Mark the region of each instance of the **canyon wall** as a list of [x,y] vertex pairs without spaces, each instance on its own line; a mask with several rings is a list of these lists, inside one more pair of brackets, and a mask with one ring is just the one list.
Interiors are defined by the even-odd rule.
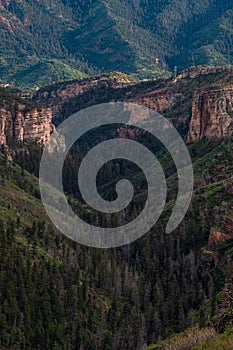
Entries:
[[[229,66],[224,67],[193,67],[177,76],[176,78],[165,80],[156,80],[148,82],[118,81],[108,80],[108,77],[86,79],[79,81],[64,82],[50,87],[43,88],[34,94],[33,99],[36,102],[52,109],[55,123],[58,119],[58,123],[77,111],[86,106],[112,101],[122,101],[134,103],[148,107],[168,118],[178,130],[183,138],[187,140],[187,144],[193,144],[204,138],[211,140],[219,140],[233,135],[233,68]],[[131,122],[137,122],[149,117],[135,114],[131,118]]]
[[205,137],[209,140],[220,140],[226,137],[233,135],[233,85],[229,85],[218,89],[211,89],[211,88],[198,91],[194,92],[192,111],[192,117],[190,123],[187,144],[193,144]]
[[49,109],[43,108],[39,110],[36,108],[27,111],[23,110],[22,111],[10,112],[2,108],[0,111],[0,144],[7,145],[10,140],[14,140],[18,142],[33,141],[42,144],[48,143],[50,139],[50,135],[54,129],[52,122],[52,111]]
[[[91,90],[98,89],[108,89],[119,90],[123,88],[135,85],[135,82],[120,81],[116,81],[105,79],[104,80],[104,76],[99,78],[92,78],[80,80],[75,80],[67,82],[61,83],[56,84],[48,88],[46,87],[41,89],[35,93],[33,99],[37,102],[43,105],[50,107],[53,111],[55,117],[61,113],[63,105],[70,102],[73,98],[78,98]],[[88,96],[87,99],[88,102]]]

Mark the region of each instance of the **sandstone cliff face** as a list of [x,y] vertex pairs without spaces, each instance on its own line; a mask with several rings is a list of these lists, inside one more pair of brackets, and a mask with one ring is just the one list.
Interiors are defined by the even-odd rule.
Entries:
[[[54,118],[54,121],[60,120],[61,122],[64,118],[63,109],[65,105],[65,110],[70,107],[70,115],[80,109],[79,108],[79,97],[82,101],[82,96],[84,96],[88,106],[89,98],[91,102],[95,97],[95,89],[99,89],[97,95],[101,96],[101,90],[103,87],[103,94],[105,93],[105,89],[112,89],[112,97],[111,101],[118,101],[137,104],[145,106],[159,113],[163,114],[164,111],[170,110],[185,99],[184,95],[176,90],[173,86],[166,88],[159,88],[157,83],[155,80],[155,88],[152,87],[152,91],[146,92],[143,87],[139,89],[140,83],[136,82],[123,82],[98,79],[83,79],[85,80],[67,82],[53,86],[50,88],[41,89],[33,95],[33,100],[52,109]],[[181,124],[187,126],[189,121],[189,115],[176,115],[174,119],[169,119],[178,129]],[[139,122],[146,119],[151,116],[145,113],[139,114],[137,109],[136,113],[132,112],[130,123]]]
[[129,100],[131,101],[129,102],[134,102],[140,105],[143,105],[148,107],[156,111],[157,112],[163,112],[164,110],[172,108],[181,98],[182,100],[182,95],[171,89],[161,89],[163,90],[159,90],[137,96],[137,98]]
[[[185,96],[181,93],[174,89],[170,88],[165,88],[167,89],[156,90],[149,93],[139,95],[132,99],[127,99],[126,102],[130,102],[147,107],[160,114],[166,116],[166,112],[169,111],[176,110],[177,107],[185,101]],[[183,137],[185,138],[187,134],[187,130],[189,123],[190,116],[187,112],[185,113],[174,113],[174,117],[169,117],[168,121],[169,120]],[[137,123],[150,118],[150,113],[142,112],[140,114],[136,108],[136,112],[132,111],[130,123]]]
[[54,116],[58,115],[61,110],[63,105],[67,102],[74,98],[77,98],[92,89],[96,87],[105,87],[115,89],[119,89],[136,84],[132,82],[116,82],[107,80],[97,79],[84,79],[80,81],[76,81],[76,80],[62,84],[55,85],[52,89],[44,90],[40,90],[35,94],[34,99],[36,101],[51,108],[53,111]]
[[30,141],[34,141],[40,144],[44,144],[50,141],[50,135],[54,129],[52,122],[52,110],[43,108],[39,112],[39,110],[35,108],[29,111],[19,111],[12,113],[4,109],[0,109],[0,144],[7,145],[10,140],[14,140],[18,142]]
[[[87,79],[80,81],[74,81],[57,84],[48,88],[43,88],[34,94],[33,99],[36,102],[52,109],[55,121],[62,121],[70,115],[78,111],[80,106],[84,109],[86,101],[87,106],[92,104],[113,101],[122,101],[134,103],[148,107],[168,118],[178,130],[184,139],[190,144],[196,143],[203,138],[218,140],[233,135],[233,68],[229,66],[223,67],[209,67],[193,67],[182,73],[174,79],[148,82],[113,81],[103,77]],[[136,113],[131,116],[131,122],[138,122],[149,117],[145,113],[141,116]]]
[[[54,112],[59,111],[62,106],[68,101],[74,98],[77,98],[92,89],[96,87],[106,87],[112,89],[118,90],[129,87],[132,87],[132,91],[139,83],[133,82],[123,82],[107,80],[97,79],[84,79],[80,81],[76,81],[76,80],[55,86],[50,89],[46,90],[42,89],[35,93],[34,100],[52,108]],[[158,112],[162,112],[165,110],[170,108],[183,98],[182,94],[178,93],[171,88],[167,88],[163,89],[157,89],[148,93],[141,93],[137,94],[134,98],[130,97],[126,94],[123,98],[128,102],[134,102],[148,107]]]
[[188,144],[192,144],[197,142],[205,137],[210,140],[212,139],[216,140],[220,140],[225,137],[231,136],[233,133],[233,85],[229,85],[222,88],[213,90],[207,89],[195,92],[194,94],[192,110],[192,116],[190,124],[187,142]]
[[[127,102],[130,102],[145,106],[155,111],[155,112],[162,113],[166,110],[170,109],[177,104],[178,101],[182,100],[183,96],[175,91],[171,89],[160,89],[162,90],[153,91],[149,93],[139,95],[135,98],[131,99],[127,99]],[[141,120],[141,116],[132,116],[132,121],[136,122]],[[146,114],[143,118],[147,118]]]
[[176,81],[187,78],[192,79],[193,79],[202,75],[216,74],[219,73],[228,74],[226,73],[232,74],[233,70],[233,67],[231,66],[195,66],[187,69],[181,73],[177,75],[177,76],[174,80],[174,82],[178,82]]

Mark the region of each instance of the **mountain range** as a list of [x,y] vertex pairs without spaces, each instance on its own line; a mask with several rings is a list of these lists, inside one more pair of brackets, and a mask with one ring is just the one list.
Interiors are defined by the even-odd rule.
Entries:
[[207,64],[212,65],[229,64],[233,63],[232,39],[232,22],[233,6],[232,1],[216,0],[195,1],[191,0],[142,0],[88,0],[84,1],[70,0],[0,0],[0,74],[2,84],[11,84],[29,88],[67,79],[83,77],[113,71],[120,71],[128,74],[138,79],[156,78],[160,76],[169,76],[190,66]]

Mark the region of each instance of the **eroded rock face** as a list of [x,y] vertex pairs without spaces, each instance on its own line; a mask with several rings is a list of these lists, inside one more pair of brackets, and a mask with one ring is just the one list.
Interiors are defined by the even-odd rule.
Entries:
[[148,107],[156,111],[157,112],[163,112],[164,110],[172,108],[182,97],[182,95],[176,92],[171,89],[161,89],[163,90],[154,91],[150,93],[140,95],[135,99],[130,100],[130,102],[134,102],[140,105],[143,105]]
[[224,87],[220,89],[213,89],[215,90],[208,89],[197,91],[194,94],[192,110],[192,116],[190,124],[188,137],[187,142],[189,144],[193,144],[205,137],[210,140],[220,140],[226,137],[233,135],[233,85],[229,85]]
[[177,75],[177,76],[174,80],[174,82],[178,82],[176,81],[187,78],[192,79],[193,79],[202,75],[216,74],[221,73],[232,73],[233,69],[233,67],[231,66],[194,66],[187,69],[181,73]]
[[[229,66],[223,67],[209,67],[208,66],[191,68],[182,73],[172,80],[162,81],[141,82],[113,81],[101,78],[85,79],[81,81],[74,81],[57,84],[49,88],[43,88],[34,94],[33,100],[40,104],[52,109],[55,122],[63,120],[72,114],[77,112],[80,106],[85,106],[85,101],[87,101],[87,105],[92,105],[92,102],[101,103],[108,100],[129,102],[145,106],[163,115],[168,118],[188,144],[193,144],[204,138],[211,140],[220,140],[233,134],[233,68]],[[130,121],[131,123],[143,121],[151,116],[146,113],[139,114],[137,110],[136,112],[132,113]],[[204,79],[199,80],[199,76],[207,76],[206,83]],[[102,93],[103,88],[103,100],[98,98]],[[110,94],[105,93],[109,88]],[[215,87],[210,87],[213,83]],[[199,86],[203,86],[199,91]]]
[[95,79],[84,79],[80,81],[76,81],[76,80],[55,85],[53,88],[47,91],[43,89],[37,92],[34,97],[35,101],[36,101],[51,108],[53,112],[55,118],[59,114],[61,110],[63,105],[71,100],[80,96],[86,93],[91,89],[105,87],[113,89],[120,89],[124,87],[134,85],[134,83],[126,82],[116,82],[107,80]]
[[0,144],[7,145],[10,140],[14,140],[18,142],[33,141],[42,144],[49,142],[51,133],[54,131],[54,127],[52,123],[52,110],[44,108],[40,110],[35,108],[29,111],[19,111],[12,113],[3,109],[0,110]]
[[[162,89],[160,90],[159,90],[137,96],[136,98],[127,100],[127,102],[129,102],[134,103],[138,105],[142,105],[151,109],[155,111],[155,112],[162,113],[166,110],[171,109],[180,100],[182,100],[183,96],[175,91],[171,89]],[[141,116],[136,113],[134,113],[136,114],[131,116],[131,121],[134,122],[138,122],[144,119],[147,119],[148,116],[145,114]]]

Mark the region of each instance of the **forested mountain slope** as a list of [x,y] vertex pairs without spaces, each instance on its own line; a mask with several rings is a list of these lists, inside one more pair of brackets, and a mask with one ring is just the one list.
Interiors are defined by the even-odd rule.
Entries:
[[66,0],[0,0],[0,74],[2,83],[11,83],[20,85],[24,87],[31,87],[65,79],[82,77],[84,73],[93,75],[99,72],[120,71],[139,77],[156,77],[173,72],[176,65],[181,70],[191,65],[208,64],[228,64],[233,62],[232,41],[232,16],[233,6],[232,1],[218,0],[195,1],[191,0],[165,0],[161,1],[145,0],[90,0],[86,1]]
[[[217,335],[232,325],[232,282],[233,178],[232,136],[230,132],[214,140],[207,135],[189,146],[194,168],[195,188],[191,206],[181,225],[171,234],[165,233],[166,223],[170,214],[177,188],[176,169],[167,154],[159,151],[156,144],[150,143],[151,150],[158,156],[166,174],[169,192],[165,210],[158,224],[146,235],[130,245],[116,249],[102,250],[84,247],[67,239],[53,228],[42,207],[37,179],[41,148],[33,142],[19,143],[13,137],[9,143],[1,147],[0,166],[0,232],[1,236],[0,275],[0,347],[12,350],[50,349],[55,350],[95,350],[144,349],[151,344],[150,348],[165,349],[159,341],[192,325],[199,323],[200,327],[206,327],[199,333],[207,349],[209,338],[224,342],[226,335]],[[212,93],[222,87],[222,94],[216,101],[232,117],[231,111],[223,101],[227,100],[225,86],[232,85],[233,79],[230,66],[224,70],[210,71],[203,69],[205,73],[191,70],[174,79],[136,83],[131,81],[120,83],[105,77],[99,78],[99,82],[88,81],[64,83],[42,89],[34,97],[35,108],[39,101],[46,105],[46,92],[48,105],[52,107],[52,100],[61,107],[56,113],[57,121],[74,112],[76,108],[107,100],[121,100],[124,95],[132,100],[164,106],[157,101],[166,101],[167,91],[173,91],[174,104],[163,110],[166,116],[173,119],[179,115],[177,126],[181,122],[182,137],[186,138],[189,131],[194,92],[204,90]],[[82,213],[86,210],[75,193],[78,159],[80,155],[75,148],[68,157],[64,169],[64,186],[74,208]],[[139,191],[137,202],[142,203],[146,189],[142,176],[130,166],[124,166],[124,173],[128,174]],[[0,90],[0,107],[17,114],[19,97],[11,96],[4,90]],[[113,165],[103,175],[103,179],[114,179],[122,175]],[[68,104],[69,96],[63,92],[76,93]],[[105,219],[100,216],[98,221],[103,223]],[[68,99],[63,104],[62,96]]]

